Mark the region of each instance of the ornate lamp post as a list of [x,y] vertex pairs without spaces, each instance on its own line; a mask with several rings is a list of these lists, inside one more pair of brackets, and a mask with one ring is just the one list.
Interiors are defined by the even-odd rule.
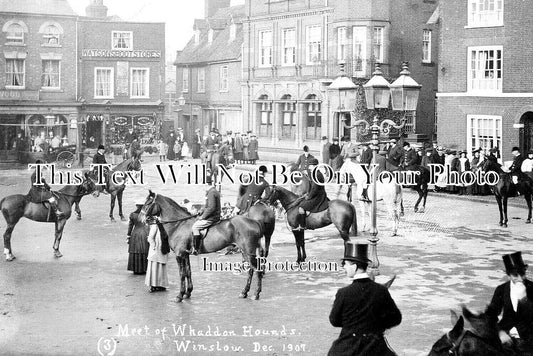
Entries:
[[[363,86],[365,93],[367,108],[376,112],[371,124],[365,120],[357,120],[353,122],[351,126],[343,125],[347,128],[351,129],[362,125],[361,133],[364,135],[372,133],[371,148],[373,152],[373,157],[372,161],[373,165],[377,165],[377,157],[380,147],[380,143],[379,138],[381,133],[388,134],[392,128],[400,129],[403,128],[406,122],[406,113],[409,111],[415,111],[417,106],[421,86],[415,80],[411,78],[407,62],[403,62],[400,76],[390,85],[384,77],[378,62],[376,68],[371,79]],[[377,199],[376,184],[377,178],[376,174],[372,174],[372,184],[371,235],[370,243],[372,263],[369,267],[369,272],[373,275],[379,275],[379,262],[377,252],[377,244],[379,240],[377,226]],[[403,114],[399,125],[389,119],[383,119],[380,123],[379,116],[379,109],[389,109],[389,101],[392,96],[392,109],[395,111],[401,111]]]

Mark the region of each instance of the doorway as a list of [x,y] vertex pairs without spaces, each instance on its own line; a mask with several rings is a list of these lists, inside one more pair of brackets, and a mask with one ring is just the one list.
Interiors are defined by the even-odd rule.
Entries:
[[520,129],[519,140],[519,146],[522,153],[526,153],[528,150],[533,149],[533,112],[525,112],[520,119],[520,123],[523,124],[523,128]]
[[103,128],[103,121],[95,120],[87,121],[86,145],[87,148],[95,149],[99,145],[103,143],[103,134],[102,136]]

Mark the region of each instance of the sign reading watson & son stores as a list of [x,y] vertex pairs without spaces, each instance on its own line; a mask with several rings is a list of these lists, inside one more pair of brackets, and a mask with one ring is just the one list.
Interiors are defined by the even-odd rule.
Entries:
[[112,57],[135,58],[161,58],[161,51],[155,50],[115,50],[93,49],[85,49],[81,52],[83,57]]

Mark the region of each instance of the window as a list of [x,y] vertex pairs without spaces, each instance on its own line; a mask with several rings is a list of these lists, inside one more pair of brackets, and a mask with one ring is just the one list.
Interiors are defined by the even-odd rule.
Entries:
[[291,65],[295,64],[296,60],[295,55],[296,57],[296,35],[295,37],[296,32],[294,28],[288,29],[283,29],[282,34],[282,65]]
[[373,48],[373,56],[375,61],[379,63],[382,63],[384,59],[384,50],[383,46],[384,40],[384,28],[382,27],[374,27]]
[[149,98],[149,68],[131,68],[131,80],[130,78],[131,87],[130,94],[132,98]]
[[405,114],[405,117],[406,121],[403,130],[404,133],[413,133],[415,132],[416,122],[416,111],[414,112],[410,112]]
[[95,68],[95,98],[113,98],[114,92],[114,77],[113,68]]
[[59,43],[60,32],[59,28],[53,25],[49,25],[44,29],[43,36],[43,44],[46,45],[58,45]]
[[259,98],[260,102],[257,103],[260,115],[260,119],[261,123],[260,124],[259,136],[266,137],[272,137],[272,102],[268,100],[268,95],[263,95]]
[[423,48],[423,57],[422,61],[425,63],[431,63],[432,58],[431,55],[431,47],[432,31],[430,30],[423,30],[423,40],[422,44]]
[[42,88],[47,88],[60,89],[60,60],[42,60],[42,80],[41,84]]
[[347,59],[346,58],[347,32],[347,28],[345,27],[339,27],[337,30],[337,58],[339,61]]
[[228,66],[222,66],[221,68],[220,66],[219,85],[219,91],[222,92],[227,92],[228,90]]
[[367,27],[358,26],[353,28],[353,54],[354,66],[353,70],[354,74],[359,75],[366,75],[367,39]]
[[308,26],[307,28],[306,39],[307,57],[306,61],[308,65],[312,65],[320,62],[321,58],[321,54],[322,28],[319,26]]
[[24,88],[25,84],[25,59],[18,59],[6,58],[6,87],[15,87]]
[[315,140],[320,139],[321,135],[321,101],[317,101],[316,95],[310,95],[307,100],[314,100],[306,104],[306,110],[307,114],[306,121],[306,139]]
[[272,31],[260,31],[259,34],[259,38],[260,56],[259,65],[263,67],[272,66]]
[[205,91],[205,68],[198,68],[197,87],[197,92],[200,93],[204,93]]
[[12,24],[8,26],[7,31],[6,37],[8,45],[9,44],[24,44],[24,30],[23,26],[17,23],[12,23]]
[[480,148],[483,150],[488,150],[495,147],[499,147],[499,157],[501,157],[502,139],[502,116],[482,115],[467,115],[467,152],[471,152],[475,149]]
[[182,77],[182,92],[187,93],[189,92],[189,69],[187,68],[183,68]]
[[112,49],[125,50],[131,50],[133,49],[132,42],[133,33],[129,31],[112,31]]
[[289,139],[295,139],[296,123],[295,117],[296,111],[296,103],[290,99],[292,99],[290,95],[284,95],[281,102],[282,124],[282,138]]
[[468,57],[468,91],[479,91],[502,92],[502,46],[491,46],[489,47],[469,47]]
[[468,0],[468,27],[478,27],[503,26],[503,0]]

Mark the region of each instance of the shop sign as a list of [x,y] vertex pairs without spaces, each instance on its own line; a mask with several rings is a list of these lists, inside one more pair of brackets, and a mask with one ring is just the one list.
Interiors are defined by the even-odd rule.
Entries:
[[128,121],[128,118],[124,117],[116,117],[114,121],[115,125],[122,126],[123,126],[127,125]]
[[137,123],[141,126],[151,126],[155,124],[154,119],[149,117],[139,117]]
[[93,49],[82,49],[82,57],[88,57],[123,58],[161,58],[161,51],[155,50],[134,50],[130,51],[126,50],[115,50]]
[[31,100],[38,101],[39,99],[39,92],[37,91],[23,90],[0,90],[0,100]]

